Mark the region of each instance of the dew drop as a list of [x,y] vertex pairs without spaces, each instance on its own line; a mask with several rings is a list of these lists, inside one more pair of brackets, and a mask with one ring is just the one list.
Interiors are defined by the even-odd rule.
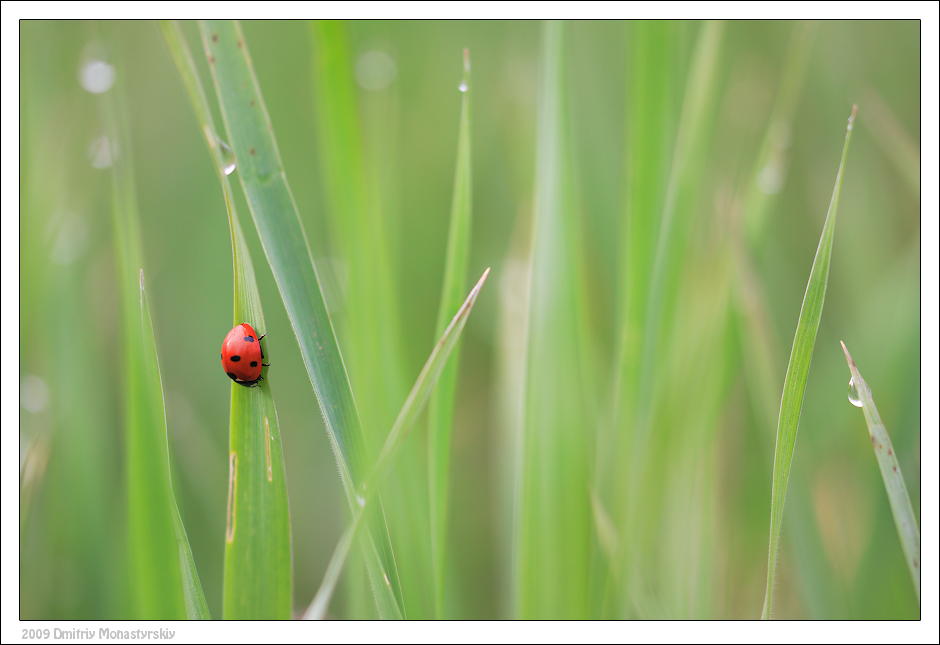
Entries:
[[356,499],[357,502],[360,507],[364,507],[365,505],[365,499],[362,495],[358,495],[357,494]]
[[850,403],[855,406],[861,408],[863,404],[859,394],[858,389],[854,383],[854,376],[849,380],[847,396]]
[[113,66],[102,60],[93,59],[89,61],[82,66],[80,74],[80,82],[83,88],[91,93],[98,94],[104,93],[112,87],[115,77],[115,71]]
[[230,146],[220,139],[218,141],[220,160],[223,171],[226,176],[230,175],[236,168],[236,158],[234,153]]
[[465,92],[468,90],[468,86],[465,82],[461,82],[461,83],[458,88],[460,92]]

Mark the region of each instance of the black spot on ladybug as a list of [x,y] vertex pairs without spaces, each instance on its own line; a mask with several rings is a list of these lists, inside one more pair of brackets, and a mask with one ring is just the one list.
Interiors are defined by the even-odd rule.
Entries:
[[230,359],[231,362],[239,362],[241,359],[240,355],[233,355]]
[[220,353],[220,357],[223,361],[224,359],[224,355]]
[[228,371],[227,376],[229,376],[231,380],[236,381],[237,381],[237,378],[235,374]]
[[248,342],[252,343],[255,341],[254,337],[250,336],[246,336],[242,339],[246,342]]
[[258,364],[257,361],[251,361],[250,364],[251,367],[257,367]]

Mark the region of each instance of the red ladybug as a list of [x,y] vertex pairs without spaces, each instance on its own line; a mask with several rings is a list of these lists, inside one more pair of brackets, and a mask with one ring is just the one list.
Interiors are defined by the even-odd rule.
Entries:
[[264,355],[259,341],[265,336],[258,337],[252,327],[247,323],[243,323],[236,326],[228,333],[223,342],[221,353],[221,359],[223,368],[226,373],[234,382],[247,387],[253,387],[263,378],[261,374],[262,366],[270,366],[263,363]]

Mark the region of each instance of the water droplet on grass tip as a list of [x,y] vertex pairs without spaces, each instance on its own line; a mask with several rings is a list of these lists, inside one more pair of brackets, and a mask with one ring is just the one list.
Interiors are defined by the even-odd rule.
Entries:
[[227,176],[231,174],[236,168],[236,160],[235,155],[230,146],[220,139],[218,140],[220,160],[224,174]]
[[849,382],[848,387],[847,397],[850,403],[855,406],[861,408],[863,404],[861,399],[857,388],[854,382],[854,377],[852,377]]
[[458,88],[460,92],[465,92],[468,90],[468,86],[465,82],[461,82],[461,83]]

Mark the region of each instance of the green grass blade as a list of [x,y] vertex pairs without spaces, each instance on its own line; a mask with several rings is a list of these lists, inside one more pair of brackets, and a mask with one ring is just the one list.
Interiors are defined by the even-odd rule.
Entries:
[[912,195],[919,196],[921,191],[921,176],[920,149],[917,143],[904,129],[897,116],[885,102],[875,88],[868,88],[863,99],[867,116],[864,122],[880,149],[907,185]]
[[589,490],[589,440],[586,429],[592,426],[583,407],[579,369],[581,350],[577,253],[578,230],[572,200],[572,179],[566,131],[568,127],[564,72],[566,66],[563,24],[551,21],[543,26],[536,137],[535,226],[531,279],[521,488],[518,499],[515,556],[515,616],[519,618],[586,618],[590,536],[591,508]]
[[857,107],[855,106],[849,119],[841,160],[829,208],[809,278],[795,334],[782,394],[777,432],[773,474],[767,586],[762,615],[762,619],[769,619],[772,613],[777,555],[787,483],[794,449],[806,383],[810,367],[815,340],[822,312],[827,284],[836,219],[845,164]]
[[[229,619],[287,619],[291,618],[293,585],[289,511],[283,452],[273,398],[266,380],[257,388],[247,388],[231,383],[229,476],[223,597],[223,617]],[[232,161],[229,148],[218,138],[205,94],[197,74],[194,60],[176,23],[162,22],[160,27],[197,117],[222,187],[232,237],[235,286],[234,323],[248,322],[263,336],[265,324],[252,264],[234,206],[233,194],[226,170]],[[267,341],[262,339],[263,348],[267,351]]]
[[794,24],[769,123],[748,188],[745,199],[747,208],[743,215],[749,241],[753,245],[764,236],[764,230],[770,206],[775,200],[775,191],[767,189],[769,184],[776,182],[780,185],[787,172],[786,151],[791,142],[792,122],[799,98],[818,26],[817,22],[805,21]]
[[401,373],[400,333],[396,309],[397,300],[389,240],[391,236],[378,194],[376,171],[369,163],[354,70],[346,23],[342,21],[314,21],[311,26],[315,96],[315,112],[326,203],[332,231],[348,271],[343,328],[348,329],[350,342],[344,346],[344,358],[353,377],[355,391],[368,391],[375,394],[367,401],[358,401],[358,408],[368,447],[372,451],[385,439],[384,431],[392,422],[408,387]]
[[[337,461],[350,507],[354,509],[357,486],[361,483],[365,466],[365,441],[356,405],[333,329],[328,315],[305,233],[287,181],[271,125],[249,57],[244,37],[237,22],[209,22],[200,23],[205,50],[213,76],[231,146],[238,161],[238,172],[260,239],[299,344],[303,360],[321,408]],[[399,619],[405,613],[388,531],[378,514],[368,522],[368,535],[362,538],[366,561],[380,616]]]
[[[354,392],[370,394],[356,398],[368,456],[367,468],[378,451],[407,393],[399,321],[405,312],[400,311],[395,274],[397,253],[394,216],[381,186],[383,171],[395,163],[377,142],[376,126],[383,131],[392,125],[384,116],[371,123],[369,116],[379,94],[395,96],[395,92],[363,92],[356,82],[356,52],[351,43],[350,26],[346,21],[314,21],[310,23],[313,105],[324,199],[324,212],[332,239],[330,248],[346,271],[340,312],[331,312]],[[397,558],[416,564],[400,571],[401,600],[412,618],[432,616],[427,590],[432,586],[429,553],[430,529],[424,503],[415,504],[415,498],[423,499],[428,476],[422,471],[426,460],[423,444],[409,442],[407,464],[421,460],[421,467],[404,468],[391,478],[382,494],[382,503],[389,511],[389,533],[397,539],[394,545]],[[347,590],[352,615],[362,616],[368,609],[368,592],[364,576],[351,577]]]
[[[453,358],[444,369],[428,403],[428,437],[431,544],[434,572],[436,618],[443,619],[444,603],[444,584],[450,460],[453,416],[460,351],[455,351]],[[450,319],[450,313],[460,305],[466,279],[470,242],[472,203],[471,134],[470,96],[471,92],[469,51],[464,49],[464,77],[461,85],[462,103],[457,159],[445,271],[436,334],[442,335]]]
[[[610,512],[610,520],[619,528],[617,549],[606,548],[604,561],[597,568],[606,572],[601,604],[605,608],[600,616],[609,617],[611,607],[623,581],[621,574],[623,542],[627,535],[626,516],[631,469],[621,467],[639,457],[633,437],[641,378],[641,357],[645,318],[659,222],[662,216],[677,109],[673,80],[677,74],[677,23],[665,21],[639,21],[628,23],[627,75],[625,96],[624,203],[620,243],[617,323],[620,331],[614,391],[614,419],[609,440],[598,439],[596,459],[598,476],[604,478],[596,483],[599,504]],[[606,530],[601,522],[595,522],[595,532],[601,545]],[[603,497],[608,490],[611,496],[605,505]]]
[[655,461],[650,436],[656,393],[675,386],[663,369],[668,363],[660,338],[670,338],[672,321],[669,310],[681,292],[678,277],[685,262],[683,250],[705,167],[718,96],[716,89],[724,32],[723,22],[707,22],[700,26],[683,87],[670,85],[681,66],[674,53],[683,41],[677,24],[650,22],[631,26],[632,39],[627,92],[626,213],[621,255],[620,334],[616,394],[617,470],[614,487],[619,497],[611,508],[620,527],[621,550],[610,571],[620,577],[617,602],[619,615],[633,616],[641,604],[648,608],[662,600],[645,598],[650,588],[642,579],[649,574],[649,556],[640,549],[658,548],[655,534],[642,528],[660,521],[648,515],[650,495],[644,485],[644,472],[662,472],[672,465]]
[[[196,568],[191,549],[182,521],[172,488],[169,458],[169,440],[166,436],[166,449],[160,453],[166,455],[166,459],[162,460],[167,470],[166,479],[170,487],[170,498],[172,505],[172,517],[178,552],[183,595],[187,617],[191,620],[210,620],[211,618]],[[166,420],[162,381],[153,329],[145,287],[143,270],[140,270],[140,284],[141,328],[144,360],[148,382],[147,391],[151,399],[150,406],[158,415],[158,423],[162,423],[166,435]]]
[[918,601],[920,600],[921,559],[920,552],[920,533],[903,477],[889,436],[882,422],[869,388],[859,372],[845,344],[841,342],[851,374],[850,388],[854,388],[854,400],[851,391],[849,397],[854,406],[861,405],[872,442],[873,447],[888,497],[898,534]]
[[359,508],[338,543],[316,596],[305,614],[305,619],[323,619],[356,530],[374,493],[382,484],[400,451],[404,437],[418,418],[447,365],[481,289],[489,274],[489,267],[478,281],[445,330],[418,376],[388,436],[381,452],[362,490],[366,492],[358,501]]
[[689,72],[672,159],[672,165],[664,199],[650,278],[643,328],[643,339],[640,354],[640,377],[638,385],[636,431],[640,447],[635,454],[639,456],[642,452],[652,409],[652,394],[654,390],[657,346],[667,297],[672,290],[668,288],[669,275],[675,273],[678,252],[682,245],[679,222],[689,209],[688,205],[702,172],[705,144],[709,139],[706,127],[714,108],[716,74],[724,27],[721,22],[709,22],[702,26],[693,57],[692,68]]
[[120,300],[124,358],[125,408],[130,575],[133,610],[136,618],[165,620],[186,618],[176,533],[173,522],[174,507],[168,474],[166,427],[160,420],[162,412],[162,391],[148,378],[141,321],[141,296],[139,278],[143,257],[141,246],[135,184],[129,145],[128,121],[118,86],[103,96],[101,103],[117,158],[112,167],[113,220]]

